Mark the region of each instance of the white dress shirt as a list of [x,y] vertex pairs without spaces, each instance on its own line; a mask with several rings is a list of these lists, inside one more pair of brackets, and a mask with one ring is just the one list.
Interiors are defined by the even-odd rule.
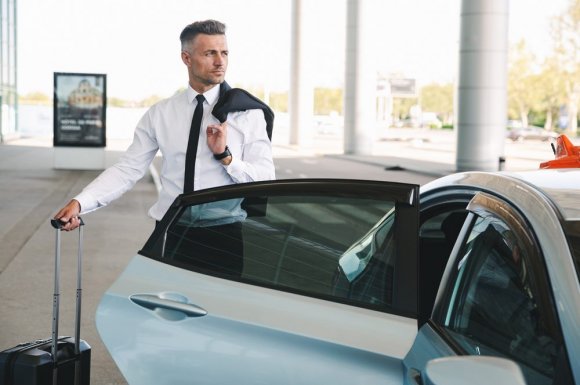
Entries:
[[[107,205],[133,187],[137,181],[145,175],[158,150],[162,153],[162,165],[160,173],[161,190],[157,202],[149,209],[149,216],[156,220],[160,220],[176,197],[183,192],[185,161],[191,122],[196,104],[197,92],[190,87],[185,90],[152,106],[143,116],[136,127],[132,143],[117,163],[104,171],[75,198],[81,204],[81,215]],[[275,179],[275,172],[272,156],[271,143],[267,135],[265,118],[260,109],[229,113],[227,119],[227,143],[232,155],[232,162],[226,166],[214,158],[207,144],[206,126],[220,123],[211,113],[219,95],[219,85],[204,93],[204,110],[199,139],[195,166],[194,191],[229,184]]]

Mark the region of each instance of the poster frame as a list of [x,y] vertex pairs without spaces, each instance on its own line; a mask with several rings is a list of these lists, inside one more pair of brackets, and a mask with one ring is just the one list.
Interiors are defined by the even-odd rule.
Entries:
[[53,146],[58,147],[106,147],[106,121],[107,99],[107,74],[98,73],[54,72],[53,119]]

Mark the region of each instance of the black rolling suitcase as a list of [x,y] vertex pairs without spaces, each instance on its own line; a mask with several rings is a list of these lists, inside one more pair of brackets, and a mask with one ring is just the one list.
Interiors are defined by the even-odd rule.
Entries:
[[84,341],[80,340],[81,295],[83,224],[82,219],[79,231],[77,281],[75,337],[58,337],[59,309],[60,283],[60,223],[53,219],[51,223],[56,229],[55,270],[52,329],[52,338],[19,344],[15,347],[0,352],[0,385],[85,385],[90,383],[90,365],[91,347]]

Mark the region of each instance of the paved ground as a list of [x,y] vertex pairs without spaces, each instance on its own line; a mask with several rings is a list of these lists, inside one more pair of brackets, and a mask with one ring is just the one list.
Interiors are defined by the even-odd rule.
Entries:
[[[0,258],[0,326],[0,350],[24,341],[50,337],[51,323],[55,232],[49,224],[49,217],[97,175],[97,171],[52,170],[52,149],[45,147],[2,145],[0,149],[0,228],[1,249]],[[82,338],[89,342],[92,347],[92,384],[126,384],[114,365],[99,338],[94,325],[94,313],[100,297],[131,258],[143,244],[153,225],[152,220],[146,216],[147,209],[155,201],[156,189],[150,179],[144,179],[131,191],[106,210],[97,211],[88,218],[85,233],[83,292]],[[77,232],[63,234],[61,316],[60,335],[72,335],[74,314]]]
[[[0,271],[0,350],[21,342],[50,336],[53,278],[54,231],[49,224],[49,217],[97,175],[98,171],[57,170],[53,169],[53,151],[48,138],[16,139],[0,146]],[[126,384],[98,337],[94,324],[94,313],[100,297],[142,245],[153,227],[153,221],[145,214],[156,198],[157,191],[152,177],[148,176],[138,183],[135,188],[109,207],[86,216],[82,337],[92,345],[92,385]],[[405,168],[404,174],[399,173],[400,178],[415,178],[426,181],[454,171],[454,139],[451,133],[433,133],[417,131],[393,132],[376,143],[372,156],[342,156],[342,140],[336,136],[319,136],[311,147],[299,148],[283,143],[274,143],[274,153],[280,164],[288,165],[293,157],[310,158],[314,162],[322,156],[351,163],[356,177],[365,179],[365,175],[357,175],[355,164],[376,166],[376,170]],[[75,261],[76,233],[65,233],[63,237],[61,320],[60,334],[72,334],[75,291]],[[507,169],[538,168],[539,162],[553,157],[548,145],[540,143],[506,143]],[[118,156],[127,143],[110,141],[107,151],[107,164],[111,164]],[[289,168],[277,170],[280,178],[321,175],[295,175]]]

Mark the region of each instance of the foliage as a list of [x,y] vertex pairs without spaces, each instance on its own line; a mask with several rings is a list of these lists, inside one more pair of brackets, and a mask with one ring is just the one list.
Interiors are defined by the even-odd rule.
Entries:
[[541,91],[533,85],[532,77],[536,60],[534,55],[527,50],[526,43],[522,40],[512,47],[510,53],[510,58],[508,66],[508,117],[521,120],[524,126],[528,126],[528,116],[533,106],[535,94]]
[[33,92],[25,95],[19,96],[19,103],[22,104],[48,105],[52,105],[53,99],[47,95],[41,92]]
[[410,118],[410,110],[412,106],[417,104],[418,101],[417,98],[395,98],[393,101],[393,117],[394,121],[404,120]]
[[263,88],[255,87],[248,87],[241,85],[236,85],[236,87],[243,88],[261,100],[269,106],[272,110],[279,112],[288,112],[288,92],[275,92],[267,91]]
[[271,92],[270,94],[270,98],[269,105],[273,110],[281,112],[288,112],[288,93],[286,92],[282,92],[274,93],[276,92]]
[[128,102],[124,100],[116,97],[108,97],[107,100],[107,105],[110,107],[126,107],[127,103]]
[[156,103],[162,100],[163,98],[157,95],[152,95],[148,97],[139,101],[138,106],[141,107],[147,107],[151,106]]
[[339,115],[343,115],[343,90],[339,88],[314,88],[314,115],[328,115],[332,113],[338,113]]
[[568,8],[560,15],[554,19],[552,27],[553,36],[556,44],[555,53],[555,60],[560,69],[562,78],[564,82],[563,89],[565,93],[568,118],[568,131],[572,133],[576,132],[578,127],[577,123],[580,100],[580,0],[570,0]]
[[453,117],[453,98],[454,88],[452,83],[442,85],[434,83],[433,84],[429,84],[421,88],[420,93],[420,103],[422,111],[429,111],[436,112],[441,117],[444,122],[451,122]]
[[[343,90],[339,88],[314,88],[314,114],[319,115],[328,115],[334,112],[342,114],[343,110]],[[245,88],[255,96],[267,103],[273,110],[280,112],[288,112],[288,103],[289,96],[288,92],[270,92],[266,94],[265,90],[261,88]]]
[[545,118],[544,127],[551,130],[553,126],[554,117],[557,116],[561,105],[565,104],[565,98],[562,91],[565,87],[565,82],[557,62],[554,58],[547,58],[543,65],[541,73],[531,77],[531,82],[533,83],[533,87],[541,90],[541,94],[536,93],[535,107],[539,110],[545,112]]
[[523,125],[542,125],[547,129],[555,129],[561,113],[565,113],[568,118],[568,131],[575,135],[577,128],[578,108],[580,103],[580,0],[570,0],[568,8],[560,15],[554,18],[552,26],[552,36],[554,40],[554,52],[540,64],[528,50],[523,40],[510,49],[508,73],[508,114],[510,118],[522,120]]

